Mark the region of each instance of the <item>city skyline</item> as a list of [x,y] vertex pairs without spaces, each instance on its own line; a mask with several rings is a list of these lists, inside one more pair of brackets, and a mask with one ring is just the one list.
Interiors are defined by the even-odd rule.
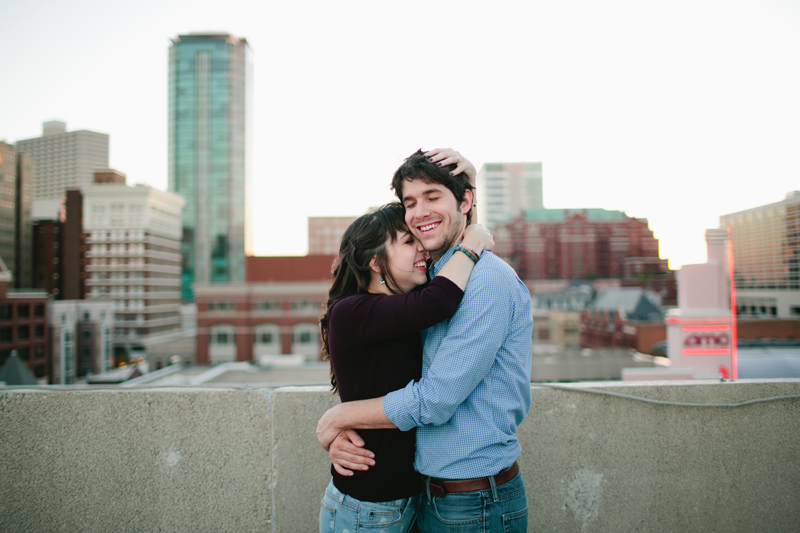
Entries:
[[663,6],[626,1],[581,4],[500,2],[488,9],[479,4],[406,2],[401,9],[359,1],[336,6],[321,2],[269,5],[233,0],[222,10],[213,3],[182,1],[116,6],[85,0],[66,5],[43,0],[3,8],[11,24],[0,38],[0,46],[17,51],[6,63],[19,82],[3,87],[5,105],[0,110],[0,138],[10,143],[39,136],[43,121],[65,120],[69,131],[85,129],[111,135],[111,167],[126,173],[131,183],[142,182],[167,190],[167,51],[170,39],[185,33],[214,30],[246,38],[253,49],[254,80],[252,225],[255,254],[298,255],[305,253],[307,216],[353,216],[393,198],[388,186],[393,169],[417,147],[452,146],[476,163],[542,161],[545,208],[612,208],[647,219],[672,267],[705,260],[704,229],[717,226],[720,215],[779,201],[800,182],[800,161],[795,156],[800,136],[795,126],[800,120],[800,75],[794,67],[800,58],[800,5],[786,1],[676,2]]

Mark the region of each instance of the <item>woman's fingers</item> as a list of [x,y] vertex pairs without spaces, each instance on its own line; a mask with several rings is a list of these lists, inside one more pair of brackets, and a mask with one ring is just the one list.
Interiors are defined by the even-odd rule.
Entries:
[[477,171],[471,162],[457,151],[450,148],[435,148],[424,153],[430,162],[437,164],[438,166],[457,165],[449,174],[453,176],[463,173],[468,177],[471,184],[475,186],[475,179],[477,175]]
[[464,163],[464,159],[460,154],[460,153],[450,148],[437,148],[424,152],[429,161],[440,166],[457,165],[455,174],[460,173],[466,166]]

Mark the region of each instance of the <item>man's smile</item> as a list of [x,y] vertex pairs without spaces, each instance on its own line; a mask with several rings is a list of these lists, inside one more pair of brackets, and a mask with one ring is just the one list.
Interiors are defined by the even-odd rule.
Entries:
[[417,227],[421,233],[425,233],[435,228],[442,223],[440,222],[434,222],[436,223],[431,223]]

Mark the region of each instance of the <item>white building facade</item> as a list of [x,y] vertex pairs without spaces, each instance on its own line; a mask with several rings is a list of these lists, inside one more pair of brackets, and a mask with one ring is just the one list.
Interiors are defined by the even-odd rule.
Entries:
[[721,216],[719,225],[724,229],[730,227],[733,251],[737,306],[737,315],[794,318],[800,317],[800,191],[792,191],[781,201]]
[[476,183],[477,187],[476,195],[478,219],[480,223],[493,230],[497,221],[508,216],[516,216],[528,208],[543,208],[542,162],[528,162],[526,163],[485,163],[478,172]]
[[113,300],[115,314],[113,332],[114,344],[131,352],[144,351],[147,344],[154,339],[182,329],[180,311],[181,257],[181,218],[184,200],[174,193],[164,192],[145,185],[98,184],[83,188],[83,209],[87,248],[86,282],[87,300]]
[[33,197],[35,201],[46,199],[60,199],[64,197],[68,188],[82,188],[93,184],[95,170],[109,168],[109,135],[85,130],[66,132],[66,123],[57,121],[44,122],[43,136],[36,138],[18,141],[16,147],[18,151],[27,152],[33,160],[34,188]]
[[50,384],[72,385],[79,379],[109,371],[113,366],[112,332],[114,317],[113,301],[63,300],[50,300],[48,304],[48,317]]

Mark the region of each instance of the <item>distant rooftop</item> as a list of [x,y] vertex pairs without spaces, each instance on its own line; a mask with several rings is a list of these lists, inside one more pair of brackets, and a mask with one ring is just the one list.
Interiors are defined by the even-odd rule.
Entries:
[[531,208],[524,211],[524,216],[527,221],[551,221],[555,222],[567,220],[569,218],[578,215],[584,216],[591,221],[624,221],[628,216],[622,211],[599,208],[567,208],[559,209],[537,208]]
[[206,31],[208,32],[191,32],[187,34],[181,34],[176,38],[172,39],[173,44],[184,40],[216,38],[222,38],[247,44],[247,40],[244,38],[237,38],[226,32]]
[[619,288],[615,289],[608,289],[600,293],[590,308],[603,311],[613,311],[619,309],[623,311],[628,319],[635,320],[650,320],[663,318],[663,314],[659,308],[658,303],[654,301],[656,295],[650,294],[646,291],[640,288]]

